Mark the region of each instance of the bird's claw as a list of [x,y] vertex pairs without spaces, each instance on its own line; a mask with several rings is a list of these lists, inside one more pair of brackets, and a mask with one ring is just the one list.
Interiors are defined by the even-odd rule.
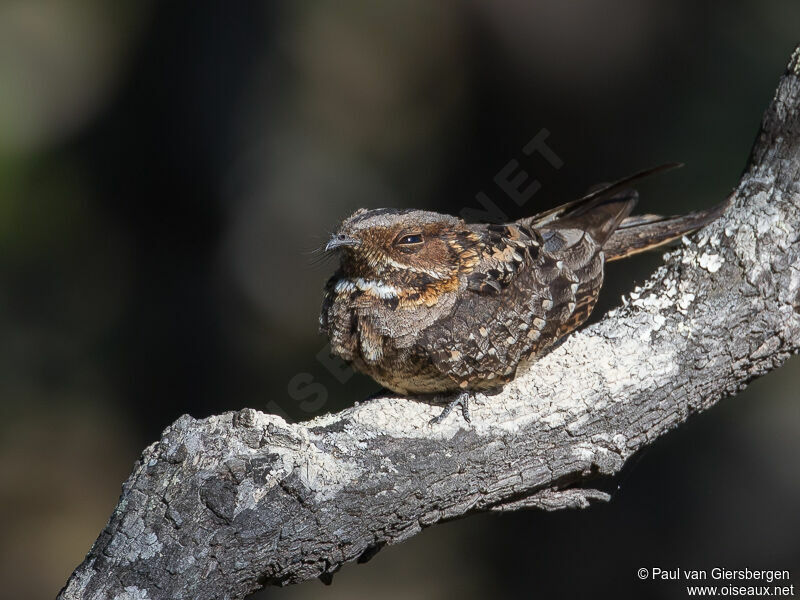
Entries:
[[471,423],[471,418],[469,408],[469,402],[471,394],[468,392],[460,392],[456,398],[449,402],[440,414],[429,421],[430,425],[439,424],[458,406],[461,407],[461,411],[464,418],[467,423]]

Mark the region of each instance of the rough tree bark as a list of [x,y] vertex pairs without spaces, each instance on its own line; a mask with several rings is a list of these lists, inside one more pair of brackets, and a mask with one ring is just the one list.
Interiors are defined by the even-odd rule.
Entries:
[[343,562],[368,558],[386,544],[395,544],[438,522],[481,511],[506,511],[532,507],[550,510],[587,506],[591,500],[607,500],[607,495],[585,485],[593,476],[615,474],[632,454],[693,414],[742,389],[747,382],[781,365],[800,345],[800,50],[798,46],[766,112],[746,170],[725,215],[671,252],[646,284],[600,322],[575,334],[493,397],[478,396],[470,426],[455,414],[437,427],[427,423],[441,408],[413,399],[383,397],[298,425],[249,409],[198,420],[185,415],[165,430],[161,440],[148,447],[123,488],[119,505],[85,559],[59,595],[64,599],[172,599],[241,598],[266,584],[288,584],[332,574]]

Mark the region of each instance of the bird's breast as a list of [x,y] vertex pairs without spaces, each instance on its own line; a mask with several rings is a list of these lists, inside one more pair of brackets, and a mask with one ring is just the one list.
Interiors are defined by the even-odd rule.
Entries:
[[359,358],[368,364],[376,364],[387,359],[397,351],[411,347],[423,331],[452,311],[459,285],[458,277],[424,288],[406,288],[396,284],[365,278],[339,277],[329,283],[320,320],[322,330],[329,335],[333,352],[346,360]]

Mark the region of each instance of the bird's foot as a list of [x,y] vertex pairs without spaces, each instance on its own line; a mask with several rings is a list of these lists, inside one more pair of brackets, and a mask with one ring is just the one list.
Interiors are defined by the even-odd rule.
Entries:
[[467,423],[471,423],[471,420],[469,408],[469,401],[472,394],[466,391],[458,393],[456,398],[449,402],[440,414],[429,421],[429,424],[440,424],[457,406],[461,408],[462,415]]

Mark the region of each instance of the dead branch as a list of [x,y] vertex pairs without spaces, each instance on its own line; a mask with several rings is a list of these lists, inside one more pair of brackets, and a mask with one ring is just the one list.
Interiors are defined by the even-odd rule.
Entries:
[[504,511],[533,507],[549,510],[584,506],[608,496],[587,486],[595,476],[616,474],[631,455],[695,413],[742,389],[747,382],[781,365],[800,345],[800,52],[798,46],[767,110],[746,170],[724,215],[671,253],[646,284],[600,322],[573,335],[494,397],[478,396],[471,426],[455,416],[434,427],[427,422],[441,408],[413,399],[383,397],[298,425],[249,409],[198,420],[185,416],[166,429],[161,440],[148,447],[124,487],[119,504],[83,563],[77,568],[59,597],[63,599],[172,599],[241,598],[267,584],[287,584],[330,575],[345,562],[369,557],[386,544],[395,544],[438,522],[482,511]]

